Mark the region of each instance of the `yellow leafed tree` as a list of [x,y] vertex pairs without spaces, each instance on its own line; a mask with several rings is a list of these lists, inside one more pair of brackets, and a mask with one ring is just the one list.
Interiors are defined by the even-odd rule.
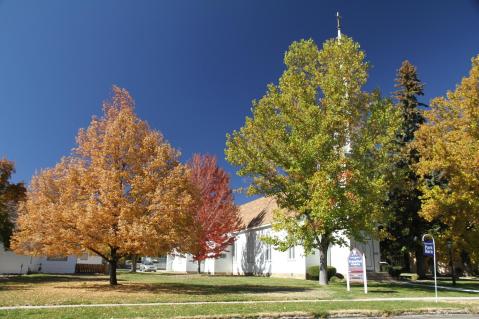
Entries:
[[479,248],[479,55],[472,60],[472,67],[468,76],[464,78],[454,91],[448,92],[446,97],[435,98],[431,103],[431,109],[424,112],[427,120],[416,133],[416,139],[414,143],[420,154],[420,161],[416,166],[416,170],[422,181],[422,215],[429,220],[437,220],[445,226],[445,230],[440,233],[443,240],[452,240],[454,249],[457,253],[460,249],[476,255]]
[[181,250],[188,243],[185,236],[192,223],[192,212],[197,202],[195,193],[188,179],[188,168],[179,162],[179,152],[166,142],[160,133],[149,128],[148,124],[138,118],[134,112],[134,102],[126,90],[113,86],[113,98],[103,105],[104,115],[99,118],[93,118],[88,128],[80,130],[77,137],[77,146],[70,157],[63,158],[54,168],[43,170],[33,178],[27,193],[27,199],[20,211],[17,227],[11,246],[18,252],[33,254],[60,255],[77,254],[89,251],[103,257],[110,264],[110,284],[117,284],[116,267],[119,258],[131,254],[159,255],[174,249]]

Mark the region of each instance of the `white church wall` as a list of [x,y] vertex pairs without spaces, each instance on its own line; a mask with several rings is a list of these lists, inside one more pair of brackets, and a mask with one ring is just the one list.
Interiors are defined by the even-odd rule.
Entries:
[[181,255],[175,254],[169,254],[167,257],[167,270],[170,271],[177,272],[181,272],[185,273],[186,271],[186,257]]
[[250,229],[239,233],[236,238],[233,261],[233,273],[241,275],[271,275],[271,263],[268,259],[267,251],[268,245],[261,241],[261,237],[270,233],[269,227],[256,229]]
[[[186,256],[186,272],[192,273],[196,273],[198,269],[198,265],[197,261],[193,260],[193,257],[189,254],[187,255]],[[200,266],[201,268],[201,263]]]
[[[196,273],[198,269],[197,261],[193,260],[193,257],[189,254],[179,254],[173,253],[175,254],[168,254],[166,264],[166,271],[184,273]],[[205,272],[205,261],[200,262],[201,272]]]
[[204,261],[204,272],[209,274],[214,275],[215,273],[215,260],[211,258],[209,258]]
[[[235,243],[235,250],[233,258],[233,273],[241,275],[247,274],[260,275],[267,275],[283,277],[293,277],[304,278],[306,273],[304,251],[301,246],[297,246],[285,252],[280,251],[262,241],[261,237],[272,234],[275,235],[270,226],[247,230],[242,232],[237,235],[237,239]],[[279,238],[284,237],[286,233],[275,233]]]
[[[304,279],[306,275],[306,257],[302,246],[294,246],[283,252],[278,250],[272,249],[272,275],[279,277],[291,277],[300,278]],[[279,236],[285,236],[285,234],[279,234]]]
[[222,254],[219,258],[213,259],[214,265],[214,273],[217,274],[232,274],[233,272],[233,255],[232,246],[229,246]]
[[331,245],[329,249],[328,264],[328,266],[331,266],[336,268],[337,273],[344,275],[348,274],[347,273],[347,265],[349,253],[349,247],[345,246],[333,245]]
[[306,272],[308,268],[312,266],[318,266],[320,262],[320,257],[319,252],[316,248],[312,253],[312,254],[306,256],[305,261],[306,259]]

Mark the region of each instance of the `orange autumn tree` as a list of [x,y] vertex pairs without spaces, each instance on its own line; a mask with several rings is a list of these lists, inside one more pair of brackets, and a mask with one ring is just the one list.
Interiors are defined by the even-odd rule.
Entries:
[[198,274],[200,270],[201,261],[207,258],[218,258],[225,249],[234,242],[234,237],[230,234],[240,229],[241,221],[238,214],[238,209],[234,202],[232,191],[229,184],[230,180],[228,174],[221,168],[217,166],[216,158],[212,156],[195,154],[189,164],[192,184],[194,184],[199,194],[199,205],[194,216],[195,222],[190,235],[193,239],[192,245],[188,251],[192,254],[194,259],[198,264]]
[[452,245],[451,250],[456,253],[451,254],[453,258],[458,258],[461,251],[467,252],[472,260],[479,264],[479,54],[472,59],[472,65],[468,76],[464,77],[456,87],[454,91],[448,91],[446,96],[433,99],[429,109],[423,112],[427,121],[416,131],[414,146],[419,151],[420,161],[415,165],[416,173],[420,177],[422,196],[421,216],[427,220],[440,222],[444,226],[439,235],[438,246],[450,240]]
[[157,255],[166,253],[172,249],[181,249],[186,243],[183,234],[190,228],[193,221],[191,211],[198,201],[188,178],[188,168],[179,162],[179,152],[166,142],[159,132],[151,129],[145,121],[140,120],[134,112],[134,102],[126,90],[113,86],[113,98],[103,105],[104,115],[99,118],[94,117],[87,129],[80,129],[77,138],[77,145],[71,156],[64,158],[53,168],[44,170],[34,176],[27,193],[27,199],[19,214],[17,230],[13,237],[12,246],[17,252],[39,255],[56,255],[79,254],[88,251],[96,254],[108,261],[110,268],[110,284],[117,285],[116,268],[119,258],[132,254]]

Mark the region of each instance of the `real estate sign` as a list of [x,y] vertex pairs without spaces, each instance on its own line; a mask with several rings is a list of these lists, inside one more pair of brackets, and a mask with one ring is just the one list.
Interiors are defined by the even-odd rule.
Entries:
[[365,255],[358,250],[359,249],[354,248],[350,253],[348,257],[348,262],[347,285],[347,290],[350,291],[350,284],[355,282],[364,283],[364,290],[367,294],[367,281],[366,268]]

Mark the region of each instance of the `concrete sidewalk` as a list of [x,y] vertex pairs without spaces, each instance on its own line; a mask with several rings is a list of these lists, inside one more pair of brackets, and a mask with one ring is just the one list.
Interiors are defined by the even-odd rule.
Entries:
[[[301,300],[271,300],[249,301],[233,301],[189,302],[138,303],[126,303],[104,304],[75,304],[53,305],[37,305],[15,306],[4,306],[0,307],[0,311],[5,310],[34,309],[49,309],[72,308],[82,308],[105,307],[120,307],[133,306],[137,307],[154,306],[165,306],[188,305],[209,305],[216,304],[220,305],[243,304],[251,304],[298,303],[320,303],[343,302],[377,302],[400,301],[435,301],[435,297],[407,297],[401,298],[369,298],[347,299],[317,299],[313,300],[309,299]],[[439,297],[438,301],[479,301],[479,296],[477,297]]]

